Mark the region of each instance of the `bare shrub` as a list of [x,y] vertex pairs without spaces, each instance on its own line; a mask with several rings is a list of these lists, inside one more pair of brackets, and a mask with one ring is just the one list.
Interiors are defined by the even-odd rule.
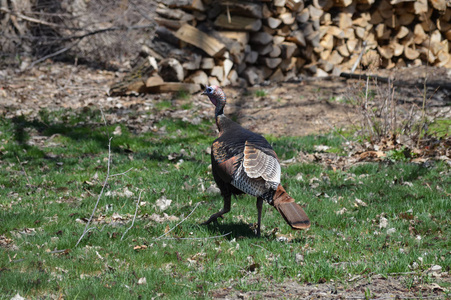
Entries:
[[0,53],[3,58],[3,63],[20,63],[18,56],[33,56],[35,60],[50,58],[71,59],[77,59],[92,63],[107,65],[111,62],[118,62],[129,59],[136,54],[152,33],[154,28],[152,17],[156,5],[155,1],[146,1],[142,0],[130,1],[114,0],[110,1],[100,0],[85,1],[81,0],[25,0],[21,1],[1,0],[0,17],[2,28],[0,35]]

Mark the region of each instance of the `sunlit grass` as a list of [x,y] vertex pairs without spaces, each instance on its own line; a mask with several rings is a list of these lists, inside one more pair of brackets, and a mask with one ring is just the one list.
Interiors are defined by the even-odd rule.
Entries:
[[[214,183],[210,168],[210,157],[206,150],[215,138],[212,121],[204,121],[198,125],[166,118],[156,121],[154,130],[137,135],[121,124],[122,135],[112,136],[118,124],[104,125],[99,111],[87,110],[81,111],[42,112],[38,121],[22,117],[0,120],[0,236],[0,292],[8,299],[18,293],[29,298],[58,294],[69,299],[106,298],[122,299],[159,297],[166,298],[209,298],[209,291],[228,286],[241,291],[265,289],[268,280],[281,282],[287,279],[313,283],[346,280],[355,275],[373,273],[412,272],[411,265],[418,262],[418,276],[431,265],[450,266],[451,206],[449,199],[451,183],[449,166],[439,162],[427,166],[397,161],[354,165],[348,169],[336,170],[314,163],[294,163],[282,168],[282,183],[290,194],[304,207],[313,224],[308,231],[294,232],[287,226],[278,212],[268,205],[264,205],[262,237],[257,239],[251,227],[257,217],[254,197],[243,196],[233,200],[232,209],[219,223],[206,226],[198,225],[223,206],[220,195],[207,193],[206,189]],[[300,152],[315,153],[315,145],[327,145],[336,153],[344,153],[341,137],[332,134],[306,137],[267,137],[282,161],[296,157]],[[111,176],[134,168],[125,175],[111,177],[94,217],[94,224],[98,229],[89,232],[78,247],[74,247],[91,213],[107,172],[108,136],[107,131],[111,137]],[[133,217],[139,190],[144,190],[134,227],[121,239]],[[161,211],[155,202],[163,196],[173,201],[166,211]],[[200,203],[190,217],[164,237],[173,238],[156,240],[190,213]],[[259,284],[249,284],[246,279],[250,272],[261,280]],[[156,222],[155,214],[163,219],[166,214],[179,220]],[[162,100],[156,107],[164,111],[171,102]],[[138,284],[140,278],[146,277],[147,284]],[[129,198],[123,193],[126,189],[133,193]],[[358,205],[356,199],[363,201],[367,206]]]

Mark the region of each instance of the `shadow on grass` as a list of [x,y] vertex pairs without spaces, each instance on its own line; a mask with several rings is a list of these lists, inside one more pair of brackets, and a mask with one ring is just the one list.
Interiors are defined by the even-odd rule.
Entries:
[[249,224],[242,223],[242,222],[238,223],[230,222],[230,220],[221,220],[218,222],[214,222],[210,224],[206,225],[201,225],[207,227],[210,232],[214,235],[223,235],[227,234],[231,232],[230,234],[225,237],[230,240],[235,238],[238,239],[246,238],[249,239],[259,238],[252,229]]

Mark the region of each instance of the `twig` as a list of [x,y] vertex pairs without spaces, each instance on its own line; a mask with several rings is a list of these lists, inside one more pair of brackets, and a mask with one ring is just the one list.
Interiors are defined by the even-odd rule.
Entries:
[[111,143],[112,137],[109,138],[108,147],[108,157],[107,170],[107,174],[103,184],[102,187],[100,194],[98,196],[95,206],[89,219],[86,225],[83,233],[77,242],[75,246],[76,248],[80,242],[87,232],[93,228],[88,228],[94,215],[96,210],[104,191],[106,185],[109,178],[110,172],[111,152]]
[[15,16],[20,19],[22,19],[29,22],[44,25],[51,27],[62,27],[62,26],[57,24],[48,22],[30,17],[27,16],[15,11],[12,11],[3,7],[0,7],[0,12],[2,12],[10,14]]
[[112,177],[124,175],[130,171],[134,169],[133,167],[124,172],[111,175],[109,176]]
[[156,240],[161,238],[166,235],[177,227],[189,217],[196,209],[200,204],[202,202],[198,202],[192,211],[181,221],[168,231],[162,235],[154,239],[156,239]]
[[79,40],[74,43],[70,45],[55,52],[45,56],[37,60],[30,64],[30,66],[26,69],[30,69],[33,67],[37,64],[49,58],[56,56],[65,52],[69,50],[78,44],[81,40]]
[[[209,239],[213,239],[223,237],[231,234],[233,232],[228,232],[230,233],[223,234],[223,235],[207,237],[199,238],[194,237],[192,238],[161,238],[161,240],[196,240]],[[158,239],[160,239],[159,237]]]
[[26,180],[27,178],[28,185],[31,186],[31,184],[27,173],[20,160],[18,156],[16,154],[17,161],[18,159],[19,164],[22,168],[22,169],[25,174]]
[[136,206],[135,213],[133,218],[132,223],[126,230],[123,234],[121,238],[121,242],[122,241],[126,233],[133,227],[136,217],[139,206],[142,190],[141,190],[139,194],[138,198],[136,202]]
[[354,64],[351,70],[351,73],[355,73],[354,72],[359,64],[362,58],[366,48],[367,44],[366,40],[365,42],[364,40],[362,44],[363,47],[361,53],[360,53],[358,58]]

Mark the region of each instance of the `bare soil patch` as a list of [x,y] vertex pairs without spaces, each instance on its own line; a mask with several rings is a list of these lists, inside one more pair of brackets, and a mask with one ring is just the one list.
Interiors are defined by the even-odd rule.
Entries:
[[[120,121],[140,132],[143,125],[152,126],[144,123],[142,119],[129,117],[126,112],[131,109],[136,113],[145,113],[150,107],[163,100],[169,100],[173,103],[164,114],[188,119],[197,114],[201,118],[213,118],[213,108],[206,97],[197,94],[188,99],[182,100],[168,94],[154,95],[150,94],[124,97],[110,97],[106,94],[111,84],[122,77],[124,73],[93,69],[83,66],[77,66],[58,63],[43,64],[22,74],[13,69],[6,69],[0,72],[0,112],[7,117],[15,115],[36,115],[40,109],[77,109],[97,106],[116,114],[111,121]],[[323,79],[315,78],[306,78],[305,80],[250,88],[236,87],[225,88],[229,104],[225,111],[245,127],[263,134],[298,136],[326,132],[334,128],[352,126],[361,117],[352,102],[354,98],[365,91],[365,80],[334,78]],[[387,71],[381,72],[381,76],[389,76],[412,84],[396,87],[394,97],[400,105],[414,103],[421,106],[423,95],[417,84],[423,82],[425,74],[428,74],[428,83],[451,83],[451,70],[443,68],[422,68],[394,70],[389,75]],[[445,118],[450,118],[451,90],[440,87],[427,89],[427,112]],[[370,90],[376,93],[388,90],[388,85],[370,79]],[[193,103],[192,108],[186,109],[182,104]],[[265,96],[258,96],[258,90],[265,92]],[[159,118],[150,118],[150,122]]]

